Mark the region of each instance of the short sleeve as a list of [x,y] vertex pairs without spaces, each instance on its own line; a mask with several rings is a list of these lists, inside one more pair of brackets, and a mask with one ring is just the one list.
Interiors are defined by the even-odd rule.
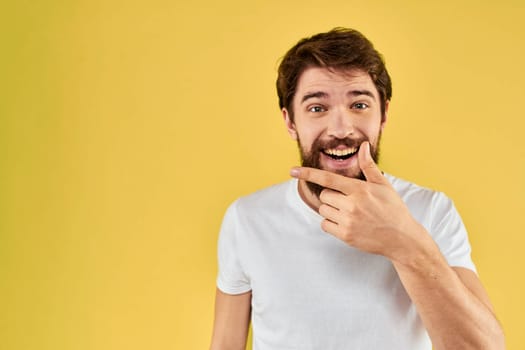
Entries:
[[471,247],[468,238],[467,232],[462,220],[453,203],[447,196],[440,192],[436,192],[433,205],[432,214],[431,234],[438,245],[442,253],[450,266],[461,267],[467,268],[476,272],[475,266],[471,258]]
[[251,290],[250,281],[242,267],[240,257],[241,253],[239,241],[239,236],[241,232],[239,228],[239,220],[237,212],[237,208],[238,202],[234,202],[228,209],[223,219],[218,241],[218,264],[219,268],[217,280],[217,287],[223,292],[227,294],[241,294]]

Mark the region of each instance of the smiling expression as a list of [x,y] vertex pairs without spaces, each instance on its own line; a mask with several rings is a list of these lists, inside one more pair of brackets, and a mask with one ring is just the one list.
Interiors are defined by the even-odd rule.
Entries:
[[388,104],[385,105],[385,115],[381,114],[381,101],[377,90],[368,73],[357,69],[342,71],[316,67],[310,67],[303,72],[298,81],[295,95],[293,99],[293,117],[287,109],[283,107],[283,113],[289,134],[299,145],[303,166],[310,166],[356,178],[363,178],[362,173],[359,167],[357,153],[362,142],[370,141],[372,154],[377,163],[380,136],[385,124]]

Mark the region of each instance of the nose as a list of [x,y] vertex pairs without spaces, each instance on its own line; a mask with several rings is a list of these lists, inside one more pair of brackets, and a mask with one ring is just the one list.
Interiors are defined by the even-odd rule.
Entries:
[[329,122],[327,128],[328,137],[329,136],[339,139],[343,139],[353,134],[354,132],[354,122],[349,112],[343,107],[339,107],[341,108],[333,109],[329,118]]

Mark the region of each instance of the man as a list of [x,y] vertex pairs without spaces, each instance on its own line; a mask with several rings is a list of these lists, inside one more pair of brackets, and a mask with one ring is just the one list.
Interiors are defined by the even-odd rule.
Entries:
[[241,198],[231,205],[224,218],[219,240],[219,270],[212,349],[245,349],[250,319],[253,327],[253,348],[257,350],[282,349],[432,349],[504,349],[504,338],[487,295],[476,275],[465,228],[451,201],[445,195],[415,185],[381,172],[377,166],[380,137],[386,124],[391,93],[391,82],[381,56],[364,36],[355,30],[338,28],[300,41],[284,57],[279,68],[277,87],[280,105],[289,134],[299,145],[303,167],[291,169],[292,180]]

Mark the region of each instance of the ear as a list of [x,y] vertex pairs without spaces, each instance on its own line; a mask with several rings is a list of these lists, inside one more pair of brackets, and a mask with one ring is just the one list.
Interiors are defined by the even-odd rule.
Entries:
[[382,132],[386,124],[388,117],[389,102],[391,101],[387,100],[385,102],[385,109],[384,113],[382,117],[381,124],[381,130]]
[[288,132],[292,139],[297,141],[298,137],[296,127],[294,123],[291,119],[290,114],[286,108],[282,109],[283,116]]

